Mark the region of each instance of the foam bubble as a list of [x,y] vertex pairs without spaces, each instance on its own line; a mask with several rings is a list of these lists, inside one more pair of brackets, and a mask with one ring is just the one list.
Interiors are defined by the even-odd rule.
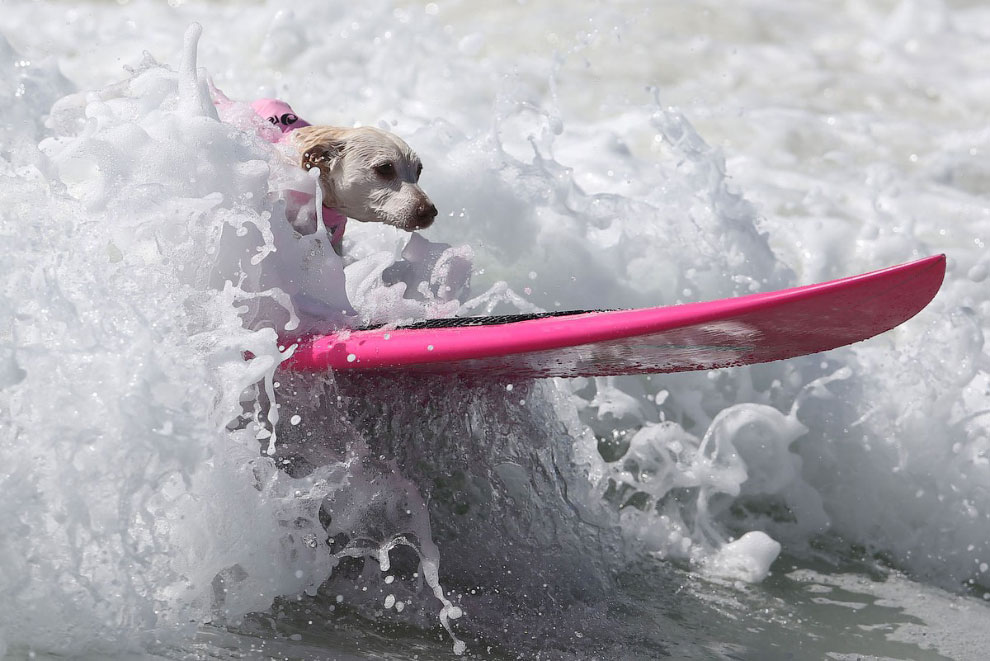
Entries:
[[781,545],[764,533],[755,531],[746,533],[738,539],[723,545],[716,554],[705,563],[705,569],[718,577],[734,579],[752,583],[762,581],[769,573],[770,567],[781,551]]

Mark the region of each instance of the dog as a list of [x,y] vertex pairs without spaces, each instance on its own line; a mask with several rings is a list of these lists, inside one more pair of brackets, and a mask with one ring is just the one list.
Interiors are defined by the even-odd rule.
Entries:
[[307,170],[318,169],[324,209],[324,222],[331,237],[331,245],[338,254],[342,253],[343,228],[347,218],[365,222],[380,222],[410,232],[427,228],[433,223],[437,215],[437,208],[418,184],[423,165],[416,153],[399,137],[387,131],[370,127],[347,128],[328,126],[314,126],[298,117],[286,103],[273,99],[260,99],[251,105],[255,111],[282,131],[279,141],[288,140],[298,149],[300,156],[299,166]]

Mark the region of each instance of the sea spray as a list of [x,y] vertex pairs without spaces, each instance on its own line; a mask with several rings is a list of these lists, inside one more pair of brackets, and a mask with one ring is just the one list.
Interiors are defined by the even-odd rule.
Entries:
[[[34,146],[44,135],[79,136],[126,61],[136,68],[145,49],[171,62],[191,15],[207,26],[201,59],[234,100],[281,95],[312,121],[342,125],[385,122],[417,149],[426,164],[423,184],[442,212],[426,238],[472,249],[475,311],[647,305],[703,299],[853,274],[937,251],[949,252],[950,276],[930,311],[871,343],[785,363],[705,373],[505,387],[448,386],[473,397],[473,409],[446,390],[392,392],[410,411],[360,439],[373,448],[421,449],[431,479],[404,467],[431,509],[431,534],[442,556],[441,577],[453,603],[476,591],[456,629],[478,628],[515,650],[526,647],[516,605],[572,604],[529,620],[547,622],[542,641],[575,642],[560,624],[581,621],[573,595],[594,595],[603,575],[634,566],[633,584],[689,557],[698,535],[692,487],[661,499],[669,514],[637,509],[639,499],[601,502],[612,475],[631,480],[622,452],[642,429],[638,452],[670,453],[671,476],[687,468],[682,458],[711,432],[738,445],[748,475],[734,495],[711,491],[714,531],[727,540],[759,528],[783,544],[785,555],[839,562],[856,557],[983,597],[987,562],[987,313],[985,69],[987,8],[939,2],[837,7],[755,0],[733,9],[714,2],[573,7],[537,0],[525,4],[431,3],[423,10],[377,1],[350,6],[260,4],[249,10],[221,5],[8,5],[0,23],[22,52],[6,86],[16,129],[4,134],[3,186],[5,303],[40,294],[44,279],[27,259],[36,238],[62,256],[78,247],[47,226],[82,237],[76,226],[86,209],[51,210],[48,195],[98,201],[96,155],[56,174]],[[254,200],[226,215],[248,234],[225,236],[216,248],[247,245],[243,264],[275,258],[340,270],[314,238],[259,240],[254,232],[278,231],[281,207],[257,201],[297,173],[273,164],[264,148],[235,177]],[[91,252],[136,274],[135,257],[156,254],[137,240],[148,207],[166,205],[196,222],[221,211],[230,198],[227,179],[217,175],[210,191],[146,187],[113,201],[114,210],[99,220],[123,230],[96,241]],[[354,306],[379,295],[398,307],[364,306],[360,314],[388,322],[431,314],[380,277],[400,256],[410,236],[378,225],[349,227],[343,267]],[[0,381],[15,388],[29,379],[33,355],[24,353],[24,304],[0,316]],[[4,500],[38,515],[54,507],[29,489],[40,467],[31,463],[6,477]],[[623,616],[598,618],[598,640],[649,638],[677,627]],[[201,383],[241,378],[242,362],[217,360],[230,375],[201,374],[198,359],[179,378],[179,403],[214,397]],[[652,593],[642,602],[675,609],[678,622],[708,612],[679,600],[710,589],[694,580]],[[686,635],[700,646],[746,636],[731,625],[732,608],[703,620]],[[80,379],[47,379],[43,393],[64,405],[45,420],[89,403]],[[242,336],[225,303],[195,331],[208,349],[218,324],[233,357]],[[144,284],[125,278],[83,311],[120,320],[121,295]],[[795,593],[774,594],[762,637],[784,636]],[[293,284],[251,269],[266,282],[216,277],[214,292],[228,279],[243,292],[282,291],[299,303]],[[184,315],[153,281],[137,310],[162,310],[161,328]],[[286,532],[246,507],[241,520],[259,548]],[[490,493],[511,497],[479,526],[464,525],[462,511]],[[265,298],[243,302],[247,317],[286,324],[289,312]],[[232,507],[266,498],[220,482],[211,497]],[[713,422],[735,406],[767,420],[737,429]],[[216,424],[230,416],[242,391],[231,386],[207,414]],[[46,54],[84,90],[46,119],[51,102],[70,91]],[[435,626],[437,601],[396,593],[396,603],[422,604],[422,627]],[[250,596],[255,575],[226,564],[234,595]],[[260,130],[243,102],[231,120],[241,141]],[[450,423],[421,429],[430,404],[451,407]],[[669,552],[647,569],[627,561],[633,548]],[[470,469],[492,465],[494,490],[456,462],[466,452]],[[809,646],[824,638],[805,621],[792,640]],[[156,410],[163,388],[136,390]],[[917,651],[879,647],[875,656],[918,656]],[[237,440],[256,461],[254,431]],[[869,634],[882,641],[890,610],[875,608],[884,625]],[[317,294],[308,322],[328,313]],[[6,568],[23,576],[19,546]],[[297,587],[295,568],[285,576],[283,595]],[[63,481],[39,489],[42,498],[55,496]],[[596,539],[606,551],[586,554],[587,539]],[[79,337],[95,333],[68,316]],[[151,75],[142,82],[151,96],[159,83]],[[39,450],[38,464],[64,454]],[[867,651],[826,647],[820,655]],[[302,415],[297,428],[313,433],[312,421]],[[79,283],[97,270],[83,261]],[[391,550],[394,574],[405,548]],[[385,394],[369,387],[366,398],[375,403]],[[43,547],[26,529],[27,549]],[[912,600],[910,583],[894,604]],[[893,624],[899,637],[915,624]],[[190,246],[180,263],[203,252]],[[270,351],[270,335],[253,341]],[[280,437],[276,458],[291,444]],[[660,102],[643,88],[656,84]]]
[[[196,111],[180,125],[168,109],[178,86],[179,90],[177,109],[202,105],[202,100],[182,100],[182,94],[203,94],[203,85],[179,84],[193,69],[187,43],[186,60],[178,77],[149,59],[136,71],[129,88],[123,85],[102,94],[97,104],[81,104],[70,98],[58,107],[60,125],[72,126],[80,123],[71,117],[82,106],[88,119],[78,140],[60,138],[52,141],[47,149],[92,213],[111,207],[114,217],[132,217],[127,222],[140,231],[116,238],[112,245],[123,257],[136,252],[148,261],[158,250],[182,266],[180,281],[192,284],[223,282],[228,296],[235,295],[241,303],[261,300],[263,291],[276,295],[280,288],[269,286],[273,283],[287,283],[286,290],[297,304],[309,293],[312,297],[333,295],[335,271],[328,271],[332,278],[314,278],[309,292],[291,288],[302,264],[335,263],[329,251],[320,251],[319,238],[290,237],[283,217],[283,206],[265,188],[264,174],[275,171],[270,180],[280,181],[278,158],[260,144],[247,139],[235,129],[251,129],[245,125],[226,128],[209,116],[198,116]],[[565,513],[575,508],[587,513],[588,520],[578,521],[568,543],[572,553],[584,553],[588,543],[615,523],[595,501],[593,494],[568,465],[567,455],[532,458],[524,455],[513,461],[493,458],[494,473],[488,477],[502,494],[516,500],[534,489],[549,495],[563,488],[567,491]],[[520,161],[503,152],[500,157],[508,185],[499,193],[507,198],[521,194],[531,197],[537,213],[520,215],[518,221],[532,225],[529,231],[545,238],[537,244],[541,250],[556,250],[553,235],[544,233],[539,227],[555,217],[550,211],[564,202],[592,210],[595,205],[552,160],[535,155],[532,164]],[[445,300],[427,289],[419,292],[426,300],[408,297],[409,289],[386,287],[382,275],[391,261],[358,253],[347,269],[364,268],[368,276],[351,280],[366,283],[367,288],[354,290],[357,307],[391,318],[430,316],[445,309],[429,305]],[[253,368],[241,376],[249,383],[262,380],[267,409],[256,396],[254,400],[255,436],[265,438],[279,430],[275,413],[279,404],[271,372],[279,356],[260,350],[256,343],[239,347],[255,355]],[[424,510],[420,506],[420,521],[413,526],[419,537],[418,547],[427,584],[443,603],[441,618],[444,626],[459,610],[439,592],[438,558]],[[240,561],[215,570],[223,570],[223,618],[233,621],[248,603],[237,595],[251,586],[255,574]],[[163,207],[183,220],[184,228],[166,227],[159,236],[142,236],[139,209],[131,199],[153,201],[160,190],[169,193]],[[272,343],[271,326],[290,328],[294,325],[291,309],[285,321],[274,305],[259,309],[239,310],[249,327],[258,327],[259,338]],[[182,237],[181,230],[202,235],[207,227],[215,246],[208,244],[205,253],[213,256],[205,261],[194,252],[192,261],[173,245]],[[555,590],[575,590],[586,595],[601,591],[607,574],[598,569],[582,578],[580,588],[559,577],[542,579]],[[192,176],[187,182],[177,179],[170,163],[154,153],[158,140],[182,136],[191,136],[172,147]],[[469,302],[469,307],[492,309],[491,300],[527,309],[532,304],[495,282],[487,295]],[[713,531],[712,515],[705,511],[689,527],[710,539],[691,550],[699,557],[711,552],[719,537]],[[129,187],[119,164],[151,163],[158,167],[149,174],[154,178]],[[314,465],[306,477],[328,471],[338,476],[333,484],[339,483],[339,472],[332,472],[342,459],[338,456]],[[549,471],[549,476],[570,475],[564,482],[553,476],[548,484],[532,483],[524,474],[533,469]],[[234,154],[240,156],[241,165],[229,168],[216,141],[232,143]],[[278,474],[253,461],[255,474],[262,484],[278,484]],[[117,126],[121,109],[128,116],[147,117],[146,124],[122,129]],[[684,541],[695,532],[660,540],[661,549],[685,548]],[[194,138],[213,146],[204,159],[198,160],[188,141]],[[115,152],[98,142],[101,129],[113,132],[119,146]],[[532,553],[561,541],[539,535]],[[281,589],[270,583],[258,593],[260,599],[269,599]],[[309,260],[289,261],[285,257],[307,251],[297,246],[310,246]],[[303,519],[313,523],[312,498],[298,504],[309,514]],[[270,441],[268,446],[275,459],[285,461],[278,444]],[[394,532],[377,543],[386,545],[406,528],[397,524]],[[363,482],[352,469],[347,476],[352,490]],[[560,531],[565,522],[549,510],[541,515],[557,521],[555,525]],[[165,105],[158,107],[140,94],[150,92]],[[492,522],[499,526],[517,527],[503,516]],[[335,493],[336,516],[340,519],[342,500],[339,493]],[[709,183],[719,171],[710,169],[700,175]],[[305,303],[297,308],[310,312],[310,319],[319,309]],[[589,558],[592,566],[605,562],[605,556],[594,555]],[[128,196],[114,194],[122,179]],[[196,574],[204,577],[212,569],[205,563]],[[352,551],[371,552],[375,547],[351,546]],[[268,268],[272,260],[265,256],[276,256],[276,269]],[[160,248],[160,236],[168,237],[169,243]],[[461,305],[457,300],[442,303],[446,307]],[[411,484],[402,487],[411,495],[416,487]],[[258,426],[261,416],[267,416],[269,424]],[[247,246],[250,259],[239,258]],[[355,508],[348,516],[355,517],[363,510]],[[324,488],[324,495],[335,491],[330,485]],[[424,272],[420,277],[434,278],[435,274]],[[92,172],[99,173],[94,182],[89,178]],[[743,481],[744,473],[730,479]],[[335,311],[330,303],[323,308]],[[376,265],[368,271],[367,262]],[[538,283],[546,287],[545,278]]]
[[[256,436],[230,424],[240,416],[242,394],[256,382],[270,383],[281,357],[273,328],[246,329],[239,313],[244,296],[238,285],[210,286],[218,274],[238,274],[237,262],[224,261],[226,242],[237,226],[250,227],[255,249],[264,247],[264,228],[275,209],[268,195],[266,150],[212,117],[180,114],[180,76],[147,58],[127,79],[98,93],[69,95],[53,105],[50,122],[59,132],[42,141],[38,166],[15,173],[5,190],[2,300],[4,376],[0,414],[6,530],[19,532],[1,539],[8,562],[2,567],[4,640],[11,650],[32,646],[69,654],[136,650],[189,637],[191,623],[232,619],[268,606],[276,595],[319,585],[331,571],[316,512],[325,495],[344,484],[334,465],[295,481],[259,457]],[[213,579],[227,575],[220,595]],[[186,84],[183,91],[206,89]]]

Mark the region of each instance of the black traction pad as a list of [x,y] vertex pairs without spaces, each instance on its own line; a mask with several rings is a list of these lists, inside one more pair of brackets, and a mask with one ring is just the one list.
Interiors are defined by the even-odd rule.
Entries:
[[[421,321],[406,325],[396,327],[396,330],[410,330],[452,328],[499,325],[546,318],[567,316],[598,312],[606,312],[612,310],[569,310],[537,313],[470,317],[439,318]],[[382,328],[385,324],[376,324],[362,327],[356,330],[365,331]]]

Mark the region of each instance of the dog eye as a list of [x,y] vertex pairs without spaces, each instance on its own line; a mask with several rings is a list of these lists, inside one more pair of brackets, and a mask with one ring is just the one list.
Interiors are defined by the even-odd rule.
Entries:
[[423,166],[420,162],[417,166],[416,175],[416,176],[417,181],[420,177],[423,169]]
[[396,175],[394,164],[389,162],[374,166],[374,171],[380,176],[388,179],[392,178]]

